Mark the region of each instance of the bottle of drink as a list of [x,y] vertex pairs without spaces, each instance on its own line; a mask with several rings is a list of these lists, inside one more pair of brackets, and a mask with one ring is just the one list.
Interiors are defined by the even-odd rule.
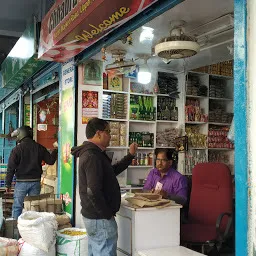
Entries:
[[148,166],[149,159],[147,158],[149,158],[147,153],[146,155],[145,153],[145,157],[144,164],[146,166]]

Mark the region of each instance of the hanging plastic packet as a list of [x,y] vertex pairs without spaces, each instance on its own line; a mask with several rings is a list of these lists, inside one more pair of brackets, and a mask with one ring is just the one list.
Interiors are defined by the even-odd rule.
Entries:
[[232,121],[229,131],[227,137],[231,142],[234,142],[234,138],[235,140],[234,135],[234,119],[233,117]]

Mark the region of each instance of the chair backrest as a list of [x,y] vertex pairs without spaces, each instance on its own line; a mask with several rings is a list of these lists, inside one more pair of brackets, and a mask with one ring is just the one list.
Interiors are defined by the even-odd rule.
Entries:
[[194,223],[198,223],[210,225],[215,225],[217,219],[220,214],[225,212],[232,213],[232,208],[233,200],[232,196],[233,192],[232,183],[232,179],[231,174],[229,168],[225,164],[219,163],[203,163],[195,166],[192,172],[192,186],[189,209],[189,220]]

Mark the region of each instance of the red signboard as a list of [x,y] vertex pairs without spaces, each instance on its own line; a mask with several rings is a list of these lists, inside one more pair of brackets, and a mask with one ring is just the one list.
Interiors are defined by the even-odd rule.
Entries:
[[82,51],[104,36],[136,15],[158,0],[56,0],[56,2],[42,21],[39,51],[39,58],[50,61],[64,62]]

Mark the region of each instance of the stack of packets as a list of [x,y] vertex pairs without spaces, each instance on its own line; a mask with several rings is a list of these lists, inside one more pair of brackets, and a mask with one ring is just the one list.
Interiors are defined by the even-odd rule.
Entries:
[[123,119],[126,119],[127,115],[127,100],[126,95],[113,93],[114,94],[104,94],[103,97],[103,112],[102,114],[103,118]]
[[125,122],[109,122],[111,138],[110,142],[110,146],[113,147],[121,146],[125,147],[127,143],[127,127]]
[[158,208],[162,208],[173,205],[177,205],[175,202],[167,199],[163,199],[161,195],[150,193],[135,193],[134,197],[129,197],[125,199],[135,208],[154,207]]

